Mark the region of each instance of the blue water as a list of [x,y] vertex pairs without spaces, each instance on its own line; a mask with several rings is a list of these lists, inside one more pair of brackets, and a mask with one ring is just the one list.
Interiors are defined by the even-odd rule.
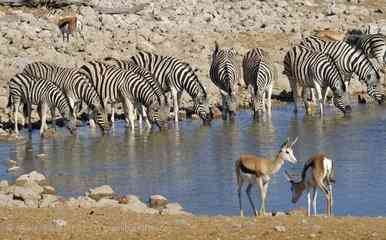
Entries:
[[[14,176],[6,172],[6,160],[11,159],[16,160],[24,172],[36,170],[45,174],[61,195],[74,196],[82,194],[90,188],[104,184],[110,184],[115,191],[124,194],[128,193],[138,195],[145,199],[152,194],[161,194],[167,196],[169,200],[181,203],[187,210],[197,214],[213,215],[217,214],[238,215],[238,206],[235,180],[234,163],[240,154],[249,153],[272,157],[276,155],[279,147],[288,135],[291,139],[299,135],[299,140],[295,147],[295,156],[302,162],[315,153],[323,152],[336,161],[336,175],[337,181],[334,191],[334,212],[338,215],[349,215],[386,216],[386,150],[386,130],[385,126],[386,108],[381,106],[354,106],[352,117],[344,117],[331,109],[323,119],[317,116],[294,115],[290,105],[273,109],[272,118],[254,122],[249,111],[239,111],[235,123],[228,123],[221,120],[215,120],[211,127],[202,126],[200,121],[188,120],[181,122],[178,129],[173,128],[165,132],[148,133],[137,130],[133,133],[124,128],[123,122],[118,121],[114,131],[110,135],[102,136],[99,131],[92,131],[86,126],[79,128],[77,137],[70,136],[64,129],[60,130],[61,137],[54,139],[40,139],[37,129],[29,139],[27,132],[23,132],[26,140],[18,142],[0,142],[0,179],[14,179]],[[306,207],[305,197],[296,205],[291,204],[289,185],[282,172],[286,169],[293,173],[301,171],[302,163],[294,165],[287,164],[274,176],[270,185],[267,205],[269,211],[284,211],[296,207]],[[318,206],[320,211],[324,211],[325,201],[319,193]],[[243,195],[246,213],[252,214],[245,195]],[[36,156],[40,153],[48,154],[47,159],[41,159]],[[257,189],[254,189],[253,196],[258,205]]]

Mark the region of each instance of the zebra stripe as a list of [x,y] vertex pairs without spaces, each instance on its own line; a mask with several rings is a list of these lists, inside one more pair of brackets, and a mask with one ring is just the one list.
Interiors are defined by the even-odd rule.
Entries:
[[273,84],[273,80],[277,78],[276,69],[272,63],[269,65],[264,59],[269,58],[268,54],[263,50],[259,48],[254,48],[247,52],[243,59],[243,69],[244,81],[249,90],[251,97],[251,105],[253,106],[254,116],[256,117],[259,111],[265,111],[265,95],[267,92],[267,104],[268,112],[271,113],[271,97]]
[[70,120],[70,124],[66,124],[69,130],[73,132],[75,125],[75,120],[72,107],[64,94],[54,83],[47,81],[37,79],[22,73],[18,74],[9,81],[9,103],[15,115],[15,130],[18,134],[17,123],[17,113],[20,103],[24,103],[27,107],[28,111],[29,124],[31,128],[31,105],[39,105],[41,110],[40,114],[42,122],[40,132],[42,135],[46,127],[46,109],[48,106],[53,114],[53,124],[55,118],[54,113],[55,113],[54,109],[57,107],[60,113],[66,120]]
[[206,91],[193,70],[190,65],[180,60],[173,57],[157,55],[149,52],[142,51],[131,57],[130,61],[150,72],[153,76],[160,84],[162,89],[165,93],[170,91],[173,99],[175,120],[176,124],[178,121],[178,111],[180,99],[183,91],[185,90],[192,98],[194,102],[193,110],[196,112],[205,123],[209,123],[211,119],[210,114],[209,103]]
[[[316,52],[311,49],[301,46],[295,46],[286,53],[284,60],[284,73],[288,78],[292,90],[295,103],[294,113],[297,113],[297,87],[299,86],[311,88],[315,88],[316,90],[319,102],[321,115],[323,115],[323,104],[322,99],[323,93],[329,86],[332,90],[334,95],[334,105],[344,113],[347,113],[350,109],[344,106],[343,97],[344,92],[346,91],[342,76],[334,60],[327,55],[320,52]],[[306,111],[308,111],[307,101],[304,100]]]
[[[379,74],[377,70],[366,56],[363,51],[354,48],[348,44],[344,42],[338,41],[334,42],[326,41],[320,39],[314,36],[311,36],[304,39],[299,45],[306,46],[313,50],[322,52],[329,55],[335,60],[338,67],[340,71],[345,74],[349,74],[353,72],[357,74],[359,78],[366,83],[368,90],[368,94],[375,99],[380,103],[382,103],[385,95],[376,90],[370,92],[369,89],[376,89],[380,78]],[[346,77],[345,81],[349,81],[351,79]]]
[[95,88],[99,96],[101,101],[105,107],[108,102],[115,103],[119,101],[123,102],[126,123],[131,125],[131,128],[134,129],[134,120],[133,116],[134,112],[134,102],[138,102],[146,107],[150,120],[160,128],[163,123],[167,121],[167,116],[160,114],[160,108],[161,104],[151,85],[145,80],[143,76],[132,71],[127,71],[115,66],[105,64],[101,62],[93,61],[82,66],[79,71],[82,75],[86,77]]
[[212,60],[210,68],[210,77],[212,81],[220,90],[223,102],[223,111],[224,109],[223,118],[226,119],[229,112],[232,117],[237,109],[238,96],[239,71],[237,67],[235,56],[236,56],[236,52],[233,48],[229,48],[219,49],[219,46],[217,42],[215,42],[215,48],[212,55]]
[[66,68],[58,66],[57,65],[43,62],[35,62],[30,64],[29,64],[24,68],[23,73],[32,76],[33,78],[40,79],[52,82],[60,88],[66,95],[69,99],[71,105],[74,109],[76,103],[80,101],[84,101],[88,106],[91,110],[96,112],[96,121],[103,131],[108,128],[105,119],[102,115],[104,111],[98,95],[93,86],[85,79],[78,73],[78,69],[74,68]]
[[366,35],[368,34],[363,34],[361,35],[353,35],[355,36],[350,35],[347,40],[348,43],[353,46],[360,49],[370,58],[374,58],[377,60],[378,66],[375,68],[379,69],[383,67],[383,66],[386,62],[386,49],[385,36],[381,34],[374,34]]

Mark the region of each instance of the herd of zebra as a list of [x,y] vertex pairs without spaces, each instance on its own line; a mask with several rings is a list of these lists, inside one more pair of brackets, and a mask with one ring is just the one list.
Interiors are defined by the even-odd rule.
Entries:
[[[90,126],[94,127],[98,125],[104,132],[110,128],[110,122],[114,122],[115,103],[122,102],[126,126],[134,129],[134,122],[137,117],[142,128],[143,120],[148,127],[155,125],[162,129],[169,119],[171,105],[173,105],[174,119],[177,123],[181,94],[186,91],[193,100],[193,111],[198,114],[205,124],[210,122],[212,118],[208,94],[190,64],[176,58],[142,51],[126,60],[121,60],[109,57],[102,60],[88,62],[79,68],[64,68],[51,63],[35,62],[27,65],[22,72],[15,75],[9,82],[9,106],[14,114],[15,133],[18,133],[18,111],[22,108],[31,128],[31,117],[32,105],[36,105],[41,121],[40,134],[47,128],[46,117],[49,108],[54,121],[56,107],[65,120],[68,129],[74,133],[77,114],[83,101],[90,110]],[[351,111],[350,105],[345,105],[344,96],[353,72],[367,85],[367,93],[381,104],[385,95],[379,90],[380,76],[379,72],[386,61],[385,49],[386,51],[385,37],[380,34],[367,34],[356,31],[346,33],[346,38],[341,41],[328,41],[316,36],[306,37],[298,44],[289,49],[284,58],[284,73],[288,78],[293,94],[296,113],[298,102],[298,87],[303,87],[302,95],[305,105],[306,112],[308,112],[308,97],[315,91],[321,114],[323,114],[323,104],[329,88],[333,92],[333,104],[345,114]],[[250,94],[250,104],[256,117],[265,112],[271,113],[271,97],[273,85],[278,77],[277,69],[268,52],[260,48],[254,48],[245,54],[242,63],[244,83]],[[237,52],[232,48],[221,48],[216,41],[210,68],[210,78],[219,89],[222,99],[222,115],[224,120],[234,117],[239,102],[240,72],[236,59]],[[107,104],[111,104],[111,119],[107,119]]]

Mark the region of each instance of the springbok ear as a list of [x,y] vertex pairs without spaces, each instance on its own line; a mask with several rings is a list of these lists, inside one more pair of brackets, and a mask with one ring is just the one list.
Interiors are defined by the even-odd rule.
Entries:
[[284,173],[284,175],[289,182],[292,182],[291,176],[289,174],[287,170],[285,170]]
[[290,146],[293,147],[294,145],[298,140],[298,135],[293,142],[292,142]]

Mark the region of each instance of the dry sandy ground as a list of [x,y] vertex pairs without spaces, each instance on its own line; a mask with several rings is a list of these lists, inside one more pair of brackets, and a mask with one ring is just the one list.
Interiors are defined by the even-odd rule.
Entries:
[[[112,239],[116,240],[121,239],[226,239],[337,239],[345,240],[362,239],[386,239],[386,218],[370,218],[336,217],[331,218],[321,217],[287,216],[250,218],[229,217],[219,216],[214,217],[167,216],[140,215],[121,211],[117,209],[10,209],[1,208],[0,213],[0,239]],[[52,223],[56,219],[61,219],[67,222],[65,226],[59,226]]]

